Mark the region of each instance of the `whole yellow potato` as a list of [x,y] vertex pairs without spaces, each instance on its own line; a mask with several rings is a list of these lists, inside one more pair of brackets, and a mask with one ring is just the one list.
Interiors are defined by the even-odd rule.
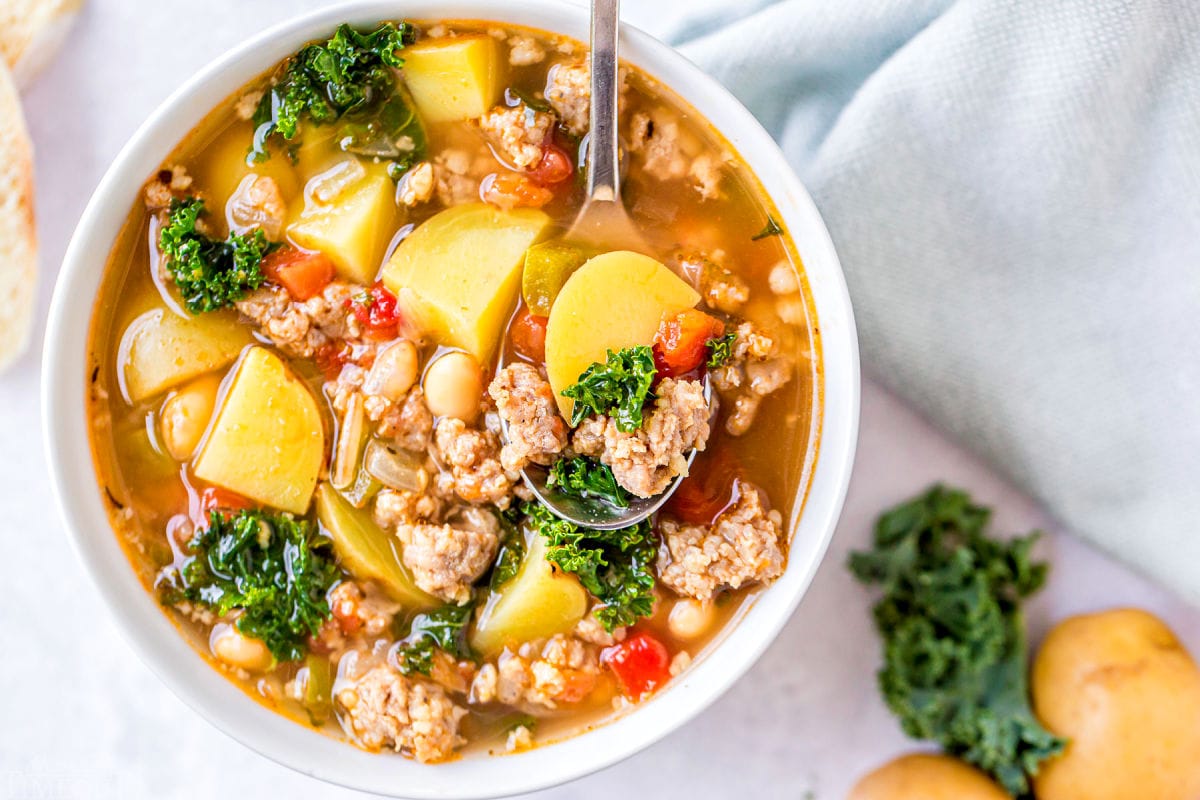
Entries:
[[885,764],[862,778],[850,792],[847,800],[1012,800],[1009,796],[984,773],[951,756],[935,754],[916,753],[899,757]]
[[1154,615],[1137,609],[1117,609],[1065,619],[1049,633],[1036,657],[1031,680],[1034,711],[1047,729],[1071,740],[1062,756],[1045,763],[1035,781],[1035,796],[1040,800],[1193,800],[1200,797],[1200,670],[1170,629]]

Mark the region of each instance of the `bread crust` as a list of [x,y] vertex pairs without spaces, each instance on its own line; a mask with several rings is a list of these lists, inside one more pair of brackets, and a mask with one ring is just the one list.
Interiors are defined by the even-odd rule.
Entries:
[[34,217],[33,170],[33,152],[15,86],[7,68],[0,63],[0,369],[5,368],[21,354],[27,346],[35,303],[37,262],[37,247]]
[[1,0],[0,5],[0,54],[10,70],[17,86],[24,87],[49,61],[62,43],[84,0]]

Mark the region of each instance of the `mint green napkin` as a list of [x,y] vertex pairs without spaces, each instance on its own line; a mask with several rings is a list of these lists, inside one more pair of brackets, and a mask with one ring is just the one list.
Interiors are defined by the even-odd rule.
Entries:
[[1064,525],[1200,604],[1200,142],[1200,3],[1160,0],[971,0],[912,3],[808,0],[769,3],[696,0],[696,9],[673,36],[687,55],[731,88],[775,135],[817,200],[841,256],[855,305],[866,369],[1044,503]]

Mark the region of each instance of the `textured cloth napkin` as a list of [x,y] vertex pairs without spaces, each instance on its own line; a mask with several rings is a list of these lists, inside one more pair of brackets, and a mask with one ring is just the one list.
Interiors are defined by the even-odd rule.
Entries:
[[699,0],[671,37],[684,53],[728,86],[774,134],[816,199],[841,256],[857,317],[866,369],[1041,500],[1066,526],[1200,604],[1200,5],[1190,0],[987,0],[875,2]]

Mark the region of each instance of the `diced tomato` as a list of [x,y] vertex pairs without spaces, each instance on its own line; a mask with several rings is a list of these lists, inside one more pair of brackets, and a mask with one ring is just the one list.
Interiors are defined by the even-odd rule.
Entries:
[[684,374],[696,369],[705,362],[707,355],[706,344],[710,339],[724,335],[725,325],[721,320],[695,309],[686,309],[661,321],[655,337],[654,346],[657,367],[669,378]]
[[551,186],[562,182],[570,178],[574,170],[573,166],[569,157],[563,149],[551,141],[547,141],[543,146],[542,156],[538,164],[528,171],[529,178],[540,186]]
[[341,372],[342,368],[351,358],[354,349],[344,342],[328,342],[318,347],[314,354],[314,359],[326,380],[335,380]]
[[551,190],[538,185],[525,175],[509,172],[492,174],[484,178],[481,187],[481,195],[483,200],[504,210],[510,210],[514,208],[541,208],[554,197]]
[[720,514],[735,503],[740,495],[739,481],[742,469],[735,455],[726,447],[718,445],[698,455],[690,470],[689,476],[682,481],[666,505],[666,511],[688,524],[711,525]]
[[284,247],[269,254],[262,262],[263,272],[268,278],[284,287],[294,299],[302,301],[310,298],[321,292],[333,279],[335,271],[332,261],[321,252],[310,252],[290,247]]
[[510,327],[510,335],[514,348],[519,354],[539,363],[545,361],[545,349],[546,329],[548,318],[531,314],[528,309],[523,307]]
[[233,511],[256,508],[257,504],[245,497],[224,488],[213,486],[206,487],[198,492],[187,482],[189,498],[189,516],[196,528],[208,528],[210,511]]
[[602,661],[612,669],[621,685],[624,694],[634,700],[639,700],[667,682],[670,677],[670,656],[665,646],[657,639],[645,632],[638,632],[602,652]]
[[378,341],[385,341],[397,337],[400,319],[397,309],[397,298],[380,282],[376,282],[370,289],[349,299],[346,303],[359,323],[366,337]]

